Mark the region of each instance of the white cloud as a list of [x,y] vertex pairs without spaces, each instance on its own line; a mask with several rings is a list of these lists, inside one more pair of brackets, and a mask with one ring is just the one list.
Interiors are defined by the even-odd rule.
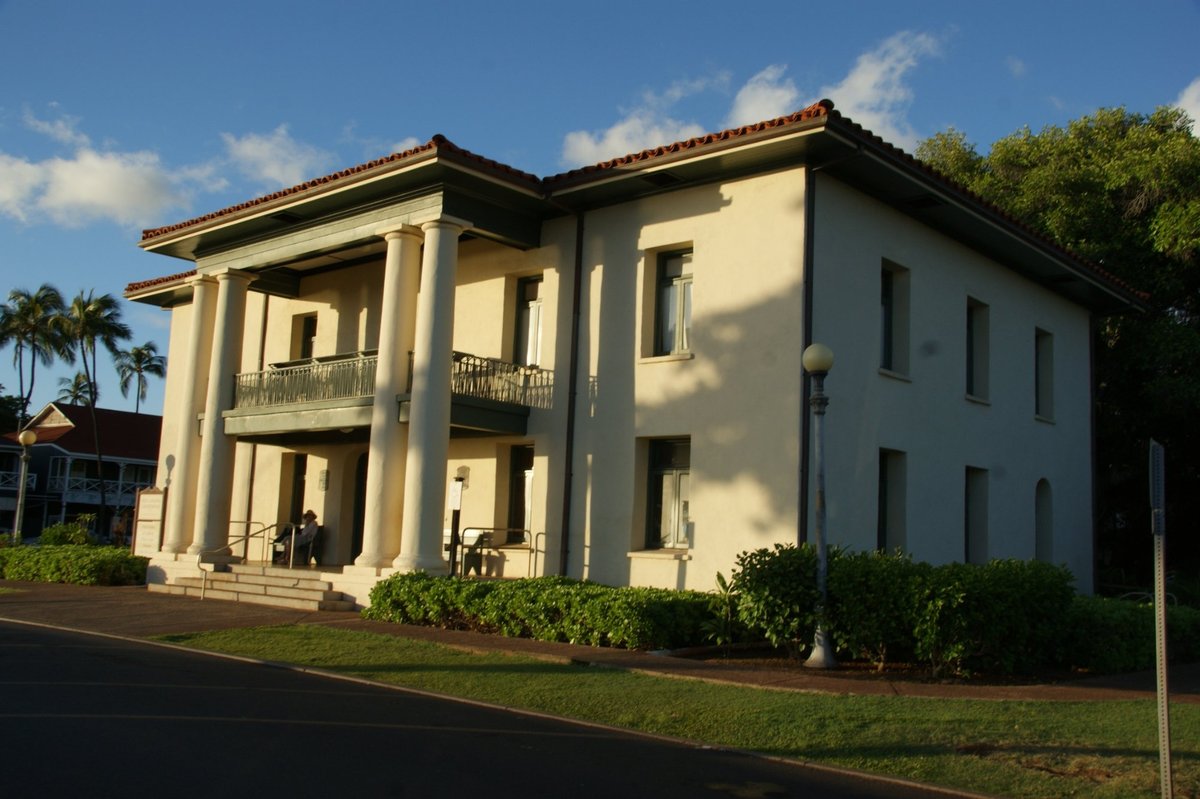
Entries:
[[1197,77],[1183,90],[1174,104],[1185,111],[1193,121],[1193,134],[1200,136],[1200,77]]
[[1005,63],[1011,75],[1016,78],[1021,78],[1025,76],[1027,72],[1027,66],[1024,61],[1014,56],[1011,56],[1006,59]]
[[12,217],[21,222],[28,222],[30,210],[30,202],[44,181],[41,168],[36,164],[4,154],[0,152],[0,213]]
[[903,31],[890,37],[874,50],[859,56],[853,68],[841,82],[822,88],[820,94],[833,100],[838,110],[889,142],[911,150],[918,138],[904,116],[913,96],[911,89],[904,79],[923,57],[938,54],[938,41],[931,34]]
[[733,104],[725,123],[725,127],[738,127],[782,116],[798,109],[800,94],[791,79],[785,77],[787,65],[770,65],[755,75],[736,93]]
[[424,143],[415,137],[410,136],[403,139],[392,144],[390,150],[389,154],[394,154],[404,152],[420,146]]
[[185,198],[172,182],[155,153],[145,151],[126,153],[98,152],[84,147],[70,159],[56,158],[38,164],[44,181],[36,205],[56,222],[69,227],[81,226],[95,220],[106,219],[125,225],[145,225],[158,216],[163,209],[183,205]]
[[23,117],[23,121],[28,128],[51,138],[60,143],[76,147],[86,147],[90,145],[90,140],[88,136],[76,130],[76,126],[79,120],[72,117],[64,116],[52,121],[38,119],[31,111],[25,110]]
[[229,159],[243,174],[273,190],[296,185],[325,173],[333,159],[329,153],[293,139],[288,132],[287,125],[281,125],[269,134],[250,133],[240,137],[227,133],[221,133]]
[[32,161],[0,151],[0,214],[26,224],[47,220],[66,227],[80,227],[96,221],[106,221],[127,226],[144,226],[158,222],[166,212],[187,206],[190,193],[196,187],[212,191],[223,184],[210,167],[190,167],[172,172],[162,164],[157,153],[150,151],[122,151],[92,147],[90,138],[78,129],[78,120],[65,116],[50,120],[42,119],[27,110],[23,119],[26,127],[72,150],[69,154]]
[[564,136],[562,163],[568,166],[581,166],[703,135],[706,129],[697,123],[678,120],[669,113],[670,107],[689,96],[724,85],[729,77],[723,73],[713,77],[676,82],[661,94],[645,92],[640,106],[626,113],[625,117],[607,129],[599,132],[573,131]]

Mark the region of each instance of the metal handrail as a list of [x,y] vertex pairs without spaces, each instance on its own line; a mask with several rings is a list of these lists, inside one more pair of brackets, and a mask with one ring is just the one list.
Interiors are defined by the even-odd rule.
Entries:
[[533,536],[527,567],[527,577],[532,577],[537,557],[538,551],[544,551],[544,549],[539,550],[538,544],[539,538],[544,542],[547,536],[546,532],[542,531]]
[[[279,526],[280,522],[276,522],[270,525],[263,522],[251,520],[230,521],[230,525],[238,524],[247,525],[260,525],[259,529],[230,539],[223,545],[219,547],[201,551],[196,554],[197,566],[202,574],[201,599],[205,597],[208,570],[202,567],[202,559],[204,555],[216,554],[226,549],[230,549],[232,545],[242,541],[248,542],[252,539],[259,536],[265,537],[267,532]],[[243,564],[247,557],[243,555],[238,558]]]

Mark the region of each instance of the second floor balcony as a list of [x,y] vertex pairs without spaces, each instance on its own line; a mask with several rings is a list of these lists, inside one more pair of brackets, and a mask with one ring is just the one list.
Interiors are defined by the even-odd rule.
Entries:
[[[236,375],[233,410],[226,414],[226,433],[249,436],[337,429],[346,434],[370,426],[370,407],[374,397],[377,356],[374,352],[356,352],[279,364],[267,370]],[[542,369],[456,351],[452,355],[452,427],[498,433],[524,433],[529,408],[549,409],[551,400],[553,373]],[[407,421],[408,390],[411,383],[412,361],[410,352],[408,384],[397,398],[399,420]]]
[[[0,471],[0,489],[5,489],[14,491],[18,490],[20,481],[20,475],[19,471]],[[30,471],[26,476],[26,490],[36,490],[37,479],[37,475]]]

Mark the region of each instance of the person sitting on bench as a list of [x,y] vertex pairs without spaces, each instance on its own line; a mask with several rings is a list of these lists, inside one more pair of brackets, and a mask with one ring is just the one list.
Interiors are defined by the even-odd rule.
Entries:
[[[310,544],[318,534],[317,516],[312,509],[305,511],[303,518],[303,524],[294,523],[286,526],[275,539],[273,563],[280,564],[289,564],[291,560],[291,554],[290,547],[294,544],[298,548]],[[293,530],[298,530],[295,534],[293,539]]]

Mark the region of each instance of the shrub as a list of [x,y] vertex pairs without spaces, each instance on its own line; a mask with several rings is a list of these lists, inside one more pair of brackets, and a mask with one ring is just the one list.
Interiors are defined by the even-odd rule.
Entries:
[[670,648],[697,643],[702,639],[701,627],[712,617],[714,596],[697,592],[644,588],[617,588],[561,577],[547,577],[502,581],[473,581],[415,573],[393,576],[375,585],[371,593],[371,605],[362,612],[365,617],[380,620],[492,632],[514,637],[527,637],[541,640],[646,649]]
[[1067,569],[1035,561],[995,560],[986,565],[951,563],[928,569],[918,588],[918,609],[915,640],[917,654],[930,665],[936,677],[946,671],[962,673],[978,670],[1000,673],[1033,670],[1062,661],[1064,632],[1073,593],[1071,575]]
[[[813,639],[819,595],[816,578],[817,562],[815,549],[806,544],[801,546],[776,544],[773,549],[763,548],[738,555],[733,577],[737,600],[738,618],[750,631],[763,636],[774,646],[785,648],[796,657]],[[836,552],[830,549],[831,560]]]
[[852,658],[870,660],[881,670],[889,659],[906,659],[913,655],[920,582],[929,568],[927,564],[914,563],[909,555],[871,551],[842,555],[830,563],[828,579],[830,631],[839,648],[847,652]]
[[7,580],[67,583],[83,585],[136,585],[145,583],[148,558],[131,555],[126,548],[74,545],[55,546],[17,546],[0,549],[0,576]]
[[[1110,673],[1154,669],[1156,658],[1155,610],[1152,604],[1090,596],[1076,596],[1067,617],[1066,662],[1072,667],[1096,673]],[[1200,660],[1200,612],[1192,607],[1167,607],[1168,656],[1171,662],[1189,663]]]
[[87,545],[97,543],[94,537],[90,535],[88,530],[90,520],[94,518],[95,514],[81,514],[72,522],[62,522],[45,527],[40,534],[39,543],[43,546],[76,545]]

